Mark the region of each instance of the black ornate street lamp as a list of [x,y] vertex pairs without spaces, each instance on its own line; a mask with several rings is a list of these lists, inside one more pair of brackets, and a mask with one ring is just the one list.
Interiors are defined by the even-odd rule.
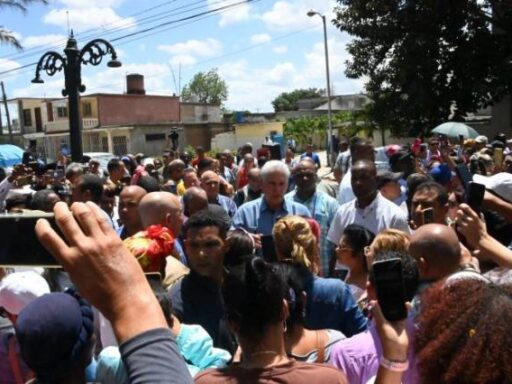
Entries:
[[95,66],[101,63],[103,56],[107,55],[111,55],[111,59],[107,64],[108,67],[116,68],[122,66],[121,62],[117,60],[117,55],[112,45],[107,41],[103,39],[96,39],[89,42],[79,51],[77,43],[72,31],[64,51],[65,57],[54,51],[50,51],[44,54],[40,59],[37,65],[35,77],[31,82],[40,84],[45,82],[40,78],[40,71],[44,70],[50,77],[64,69],[65,83],[65,87],[62,91],[63,96],[68,97],[69,111],[70,145],[71,149],[72,161],[79,162],[82,160],[83,153],[81,131],[82,133],[82,122],[80,114],[80,93],[85,91],[86,87],[82,84],[81,75],[81,64],[85,65],[90,64]]

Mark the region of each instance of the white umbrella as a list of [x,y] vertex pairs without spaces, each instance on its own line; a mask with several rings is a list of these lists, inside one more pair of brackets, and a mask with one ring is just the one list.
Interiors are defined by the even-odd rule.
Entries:
[[432,131],[432,133],[442,134],[452,138],[457,138],[461,135],[466,139],[471,138],[475,138],[480,135],[476,130],[469,126],[463,123],[459,122],[447,122],[435,127]]

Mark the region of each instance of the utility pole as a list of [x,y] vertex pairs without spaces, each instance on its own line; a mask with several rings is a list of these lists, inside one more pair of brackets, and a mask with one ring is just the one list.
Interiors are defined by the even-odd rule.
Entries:
[[2,95],[4,106],[5,106],[7,123],[9,135],[9,139],[11,144],[15,144],[13,142],[12,129],[11,125],[9,109],[8,108],[7,99],[6,95],[3,81],[0,82],[0,83],[2,91]]

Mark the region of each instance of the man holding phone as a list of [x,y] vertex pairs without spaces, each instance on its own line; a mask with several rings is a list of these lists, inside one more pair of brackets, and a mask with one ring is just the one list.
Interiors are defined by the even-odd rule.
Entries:
[[411,205],[411,225],[414,230],[425,224],[434,223],[443,224],[447,224],[447,216],[449,209],[448,201],[449,197],[445,188],[441,185],[432,181],[427,181],[418,186],[412,198]]
[[[370,382],[372,377],[376,376],[380,365],[386,361],[401,365],[405,370],[402,383],[407,384],[418,383],[417,373],[413,363],[413,350],[409,348],[408,353],[402,356],[386,354],[382,347],[375,323],[372,323],[366,331],[338,342],[332,347],[329,363],[346,373],[348,383],[363,383]],[[389,306],[403,307],[405,310],[405,302],[412,300],[418,288],[419,278],[418,266],[414,259],[407,253],[392,251],[386,251],[375,254],[373,267],[370,271],[370,276],[367,286],[369,300],[375,300],[379,297],[379,304],[385,315],[388,311]],[[402,285],[403,289],[401,294],[402,298],[400,301],[381,301],[377,290],[386,290],[386,284],[381,283],[385,281],[390,285],[397,286]],[[374,268],[377,263],[382,264],[398,266],[398,269],[385,267],[378,271]],[[407,332],[410,336],[413,332],[413,322],[407,321],[406,326]],[[411,368],[406,368],[407,364]]]

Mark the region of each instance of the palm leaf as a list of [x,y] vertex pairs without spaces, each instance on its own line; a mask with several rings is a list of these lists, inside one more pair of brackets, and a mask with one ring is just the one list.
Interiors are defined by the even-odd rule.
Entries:
[[12,8],[20,11],[24,13],[27,11],[27,6],[33,3],[42,3],[46,5],[48,4],[48,0],[0,0],[0,8]]
[[22,48],[21,44],[11,31],[6,29],[2,27],[0,27],[0,43],[3,44],[7,44],[15,47],[16,49],[21,50]]

